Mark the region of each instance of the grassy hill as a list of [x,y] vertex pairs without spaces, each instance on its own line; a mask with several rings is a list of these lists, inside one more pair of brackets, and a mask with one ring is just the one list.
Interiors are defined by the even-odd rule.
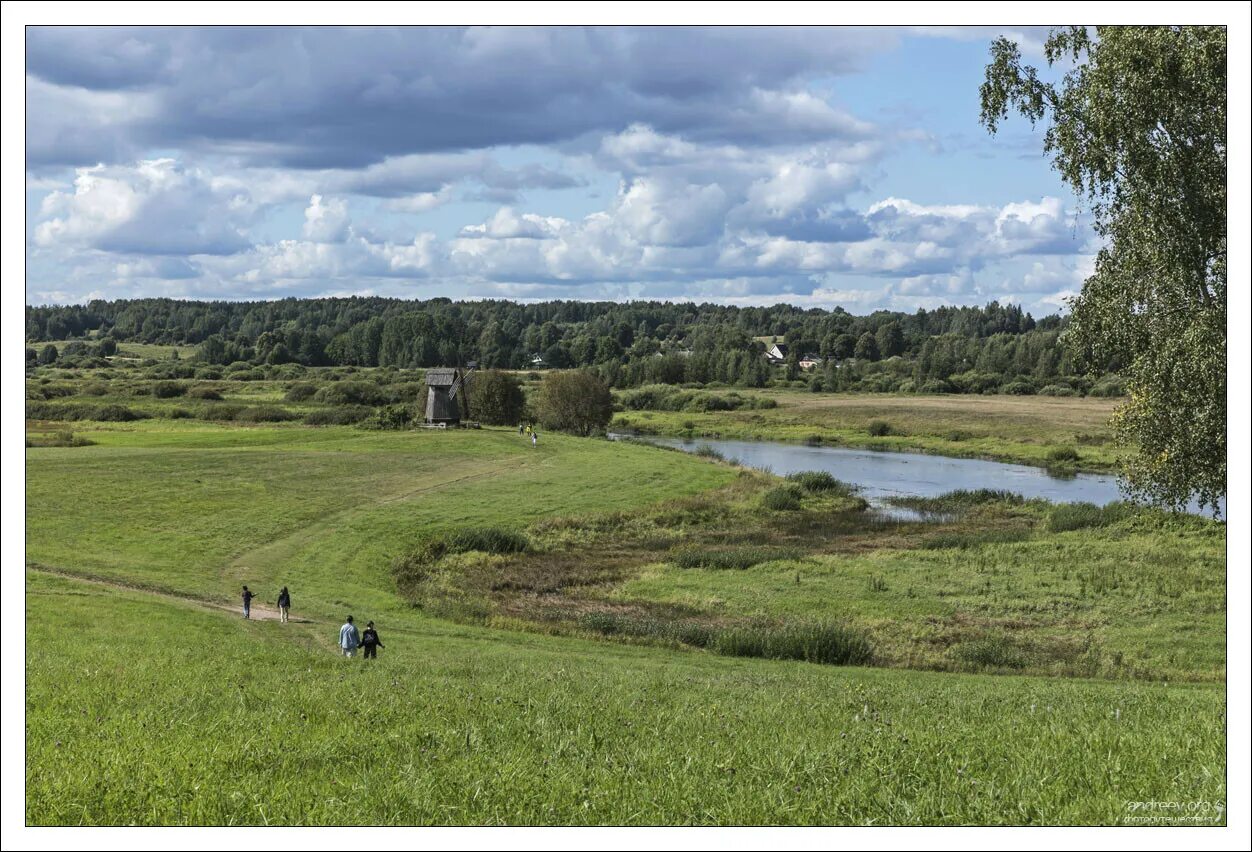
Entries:
[[[511,430],[375,432],[349,428],[148,420],[77,427],[92,445],[27,448],[27,625],[36,640],[27,645],[27,818],[30,823],[439,824],[558,823],[1120,823],[1134,800],[1225,801],[1223,630],[1221,524],[1138,515],[1107,525],[1053,532],[1050,507],[988,504],[944,527],[866,528],[847,497],[804,496],[800,509],[769,514],[759,501],[778,481],[672,451],[544,434],[535,449]],[[871,636],[879,669],[728,656],[670,639],[604,632],[549,615],[562,607],[624,607],[728,629],[834,616]],[[1099,670],[1102,679],[930,672],[932,659],[908,655],[958,616],[981,618],[1032,643],[1084,620],[1108,652],[1128,649],[1133,665]],[[438,535],[473,528],[510,529],[528,536],[532,550],[517,555],[451,554],[438,560],[416,596],[398,589],[392,562]],[[759,533],[798,551],[735,570],[678,565],[679,553],[747,547]],[[374,662],[337,658],[333,639],[346,612],[378,622],[386,648]],[[297,622],[243,621],[234,610],[241,582],[271,602],[280,584],[292,587]],[[433,607],[432,590],[474,605],[460,611]],[[1199,605],[1186,639],[1164,648]],[[1025,531],[1009,540],[986,533],[1008,526]],[[1177,684],[1178,672],[1205,683]]]

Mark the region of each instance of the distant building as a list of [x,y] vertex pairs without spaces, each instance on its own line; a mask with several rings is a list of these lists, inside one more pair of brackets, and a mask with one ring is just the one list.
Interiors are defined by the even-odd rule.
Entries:
[[548,366],[540,354],[534,354],[529,363],[532,368],[542,368]]
[[780,364],[785,362],[787,358],[789,349],[786,344],[775,343],[770,346],[766,353],[767,358],[771,364]]
[[823,360],[818,354],[807,353],[798,361],[800,368],[808,370],[821,366]]

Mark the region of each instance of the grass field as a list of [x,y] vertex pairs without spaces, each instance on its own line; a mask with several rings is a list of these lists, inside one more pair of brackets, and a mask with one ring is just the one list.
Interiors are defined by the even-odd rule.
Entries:
[[896,672],[706,657],[664,650],[455,627],[415,618],[381,632],[387,647],[375,663],[337,659],[329,648],[335,625],[247,623],[185,604],[33,574],[28,576],[27,616],[45,638],[28,650],[26,809],[31,824],[952,824],[1120,823],[1128,817],[1127,802],[1153,798],[1224,802],[1223,692],[1213,688]]
[[[940,525],[878,526],[843,492],[804,497],[799,509],[767,513],[761,503],[778,481],[678,452],[546,433],[534,449],[508,429],[378,432],[346,427],[222,424],[167,419],[73,425],[91,444],[26,449],[27,623],[40,640],[27,645],[27,820],[33,824],[601,824],[734,824],[1123,823],[1138,800],[1225,801],[1223,524],[1136,514],[1107,524],[1054,531],[1051,507],[992,504]],[[742,657],[546,621],[536,613],[565,605],[645,611],[729,626],[836,618],[871,637],[877,668]],[[480,597],[487,607],[464,612],[412,605],[397,586],[393,561],[441,532],[499,528],[527,536],[531,549],[514,557],[458,552],[440,562],[439,588]],[[377,662],[337,658],[332,642],[347,611],[378,622],[386,647]],[[233,611],[241,582],[270,602],[279,585],[291,586],[297,623],[245,622]],[[678,556],[751,547],[779,556],[736,570],[678,566]],[[1061,656],[1017,666],[995,652],[1097,647],[1102,665],[1089,669]],[[953,665],[950,649],[973,637],[991,658]],[[918,671],[967,668],[1051,674],[1047,677]]]
[[[975,457],[1038,465],[1049,465],[1049,453],[1058,448],[1073,448],[1078,454],[1077,470],[1101,471],[1115,469],[1123,452],[1112,443],[1113,435],[1109,422],[1117,401],[1097,398],[1063,398],[1038,396],[964,395],[817,394],[792,390],[738,391],[745,396],[760,396],[777,401],[777,408],[710,412],[623,411],[614,418],[614,428],[659,435],[816,442],[839,445],[922,452],[959,457]],[[887,434],[873,436],[869,426],[877,421],[887,426]]]

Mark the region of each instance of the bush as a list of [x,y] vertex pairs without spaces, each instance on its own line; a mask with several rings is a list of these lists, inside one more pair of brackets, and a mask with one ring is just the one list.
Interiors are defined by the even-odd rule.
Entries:
[[469,399],[467,416],[490,425],[515,425],[522,420],[525,400],[520,383],[515,377],[497,370],[488,370],[473,374],[469,380]]
[[256,406],[244,408],[236,413],[233,419],[240,422],[284,422],[299,419],[301,415],[276,406]]
[[1089,396],[1102,397],[1118,397],[1126,395],[1126,388],[1125,381],[1119,376],[1111,374],[1101,378],[1089,391]]
[[91,382],[84,385],[80,391],[81,395],[88,396],[104,396],[109,394],[109,387],[107,383],[101,382]]
[[368,418],[361,421],[361,425],[366,428],[382,430],[399,430],[412,428],[417,421],[418,417],[415,406],[408,404],[389,404],[376,409]]
[[1061,384],[1050,384],[1040,389],[1038,393],[1043,396],[1060,397],[1072,397],[1079,396],[1079,393],[1067,385]]
[[612,417],[612,398],[609,389],[599,377],[589,371],[580,370],[548,373],[541,384],[536,407],[540,423],[546,428],[586,436],[605,428]]
[[801,471],[788,474],[785,479],[798,485],[809,493],[823,493],[828,492],[841,496],[852,496],[856,489],[852,486],[839,480],[829,473],[822,471]]
[[342,425],[352,425],[361,423],[371,417],[375,410],[367,406],[343,406],[312,411],[304,417],[304,424],[315,426]]
[[725,461],[725,457],[723,453],[708,444],[699,444],[694,451],[694,455],[718,461]]
[[801,506],[802,490],[794,485],[783,485],[774,488],[765,493],[762,499],[762,503],[766,508],[776,511],[787,511],[798,510]]
[[308,382],[298,382],[293,384],[289,387],[284,395],[284,401],[294,403],[302,402],[311,398],[318,392],[317,386]]
[[1078,453],[1074,448],[1065,446],[1051,448],[1046,455],[1049,462],[1077,462],[1080,458]]
[[892,428],[889,423],[883,420],[871,420],[867,425],[867,431],[870,436],[877,437],[884,437],[892,434]]
[[324,387],[317,391],[315,396],[318,401],[333,405],[362,405],[377,406],[387,402],[388,397],[375,383],[363,381],[342,381]]
[[98,405],[83,403],[55,403],[31,401],[25,405],[25,418],[31,420],[88,421],[125,422],[141,419],[147,416],[121,405]]
[[1000,393],[1007,395],[1031,395],[1035,393],[1035,388],[1033,384],[1025,381],[1017,380],[1001,386]]
[[202,386],[198,385],[190,388],[186,394],[188,398],[201,400],[220,401],[224,398],[215,388],[208,386]]

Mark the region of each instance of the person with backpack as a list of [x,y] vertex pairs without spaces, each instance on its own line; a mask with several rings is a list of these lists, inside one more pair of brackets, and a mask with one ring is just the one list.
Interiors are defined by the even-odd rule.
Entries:
[[278,596],[277,603],[280,616],[280,622],[285,623],[289,621],[289,611],[291,603],[288,588],[283,586]]
[[242,600],[243,616],[246,619],[250,619],[250,607],[251,601],[256,595],[248,589],[247,585],[243,585],[241,596]]
[[361,643],[364,650],[364,658],[368,659],[372,659],[376,658],[377,649],[385,647],[381,641],[373,622],[369,621],[361,639]]
[[360,643],[360,634],[357,628],[354,624],[352,615],[348,615],[345,624],[341,626],[339,634],[339,647],[343,656],[351,658],[355,656],[356,650]]

